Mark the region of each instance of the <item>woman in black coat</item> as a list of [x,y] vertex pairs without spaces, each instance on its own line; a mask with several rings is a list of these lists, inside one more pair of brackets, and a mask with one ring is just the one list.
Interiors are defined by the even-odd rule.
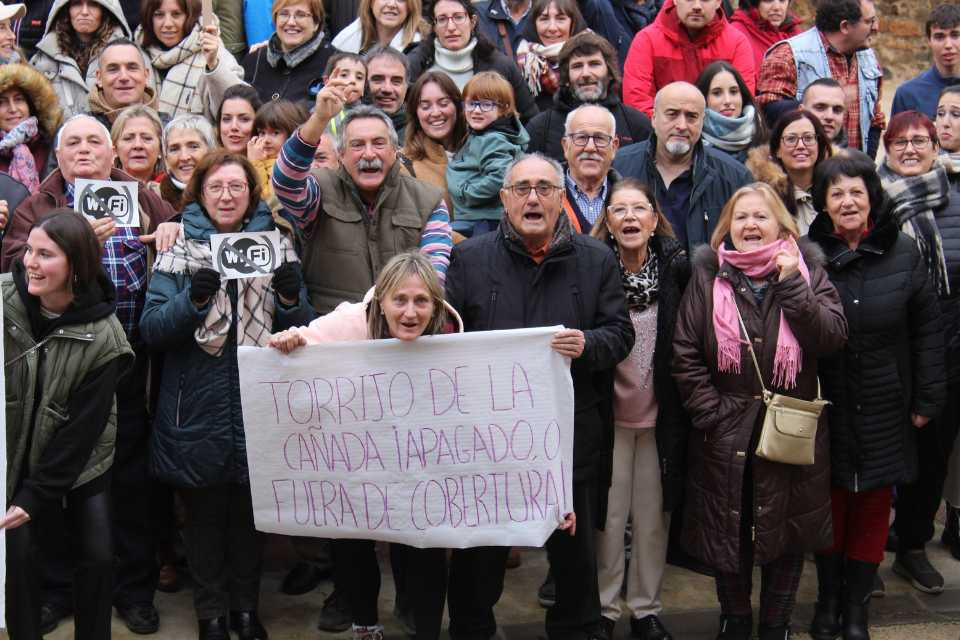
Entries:
[[627,571],[625,602],[628,609],[632,634],[638,637],[657,637],[665,631],[658,616],[661,610],[660,592],[666,561],[671,515],[678,508],[683,488],[687,436],[690,426],[671,373],[673,333],[682,294],[691,274],[688,258],[675,238],[669,222],[659,209],[649,186],[631,177],[612,185],[609,202],[590,234],[608,244],[619,259],[620,273],[636,338],[630,355],[616,366],[613,407],[614,440],[611,478],[604,530],[598,534],[598,574],[603,627],[610,638],[621,613],[620,594],[625,572],[624,533],[628,517],[632,517],[632,555]]
[[468,0],[439,0],[430,9],[429,18],[433,23],[433,33],[419,46],[408,55],[410,83],[414,83],[427,70],[437,70],[446,72],[461,90],[473,75],[482,71],[497,71],[514,87],[517,110],[524,124],[538,113],[537,105],[515,61],[500,52],[477,28],[478,16],[473,4]]
[[818,602],[809,634],[816,640],[834,640],[842,631],[844,639],[868,639],[867,607],[876,571],[883,558],[893,485],[912,481],[917,475],[916,432],[938,415],[945,401],[944,345],[939,305],[924,261],[913,240],[901,233],[872,161],[862,154],[849,154],[825,160],[816,170],[813,191],[814,206],[821,212],[810,227],[809,236],[826,254],[828,275],[841,297],[850,337],[844,350],[819,362],[824,396],[833,403],[827,407],[830,427],[833,528],[834,545],[816,556],[819,587]]

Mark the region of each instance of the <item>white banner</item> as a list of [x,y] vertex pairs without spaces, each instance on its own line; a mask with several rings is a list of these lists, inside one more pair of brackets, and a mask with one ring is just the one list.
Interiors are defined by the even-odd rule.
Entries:
[[331,343],[301,348],[287,356],[268,348],[239,347],[239,371],[252,497],[257,530],[302,536],[388,540],[418,547],[541,546],[572,507],[573,391],[568,360],[549,348],[556,327],[430,336],[411,342],[388,340]]

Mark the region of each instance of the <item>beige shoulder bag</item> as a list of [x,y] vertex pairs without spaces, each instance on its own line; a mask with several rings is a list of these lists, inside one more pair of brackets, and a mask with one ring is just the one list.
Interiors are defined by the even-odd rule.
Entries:
[[817,398],[813,400],[805,400],[785,395],[773,393],[766,388],[750,338],[738,307],[737,309],[738,319],[749,349],[763,392],[763,400],[766,407],[766,411],[756,452],[756,456],[772,461],[796,465],[810,465],[814,464],[816,436],[819,418],[823,409],[830,402],[822,399],[819,378],[817,385]]

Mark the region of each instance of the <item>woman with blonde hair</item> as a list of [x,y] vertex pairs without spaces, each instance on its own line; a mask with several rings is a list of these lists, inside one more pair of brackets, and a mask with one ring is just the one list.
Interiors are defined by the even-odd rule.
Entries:
[[357,19],[348,25],[335,36],[332,42],[333,47],[343,52],[362,54],[375,46],[390,47],[404,53],[411,51],[430,31],[422,17],[422,0],[360,0]]
[[142,185],[152,189],[159,193],[160,189],[159,181],[162,177],[162,154],[161,143],[163,127],[160,117],[153,108],[143,105],[136,105],[121,111],[111,127],[111,137],[117,156],[117,164],[122,170],[138,180]]
[[[763,183],[751,183],[735,192],[723,209],[709,246],[697,247],[693,257],[694,271],[682,301],[675,330],[673,373],[694,429],[702,433],[688,439],[688,465],[682,543],[688,552],[714,570],[721,615],[718,640],[750,639],[754,629],[750,594],[754,565],[762,569],[758,636],[763,640],[786,639],[806,551],[817,551],[831,546],[829,438],[826,422],[821,419],[816,436],[815,462],[804,467],[771,461],[754,455],[764,415],[763,389],[808,400],[816,397],[818,360],[843,348],[848,332],[838,294],[824,272],[822,254],[804,240],[798,244],[796,223],[774,190]],[[753,364],[755,354],[760,371]]]
[[[428,258],[416,251],[397,254],[384,266],[375,284],[359,303],[343,302],[332,312],[314,320],[307,327],[297,327],[272,335],[269,345],[287,354],[297,347],[335,341],[394,338],[413,342],[421,336],[441,334],[449,331],[462,332],[462,322],[456,311],[444,301],[444,290]],[[353,620],[353,640],[383,640],[383,627],[379,622],[377,607],[380,585],[380,572],[373,540],[338,539],[333,541],[336,589],[344,592]],[[403,545],[404,566],[398,577],[406,584],[398,584],[397,589],[408,593],[412,601],[417,640],[436,640],[440,633],[446,589],[446,550],[436,548],[418,549]]]

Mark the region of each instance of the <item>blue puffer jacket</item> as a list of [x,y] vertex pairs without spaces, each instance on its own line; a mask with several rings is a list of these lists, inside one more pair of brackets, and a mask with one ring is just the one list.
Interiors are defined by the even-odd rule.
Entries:
[[[172,273],[155,270],[151,278],[140,326],[143,338],[151,348],[163,352],[163,369],[152,438],[150,468],[152,475],[164,482],[180,488],[191,488],[248,482],[245,442],[237,364],[236,311],[237,281],[230,281],[226,288],[233,304],[234,313],[226,345],[221,356],[216,357],[201,349],[195,341],[194,332],[207,316],[208,308],[198,309],[190,299],[191,275],[184,273]],[[273,322],[273,331],[308,324],[315,314],[309,303],[305,286],[301,283],[297,306],[285,308],[277,298]],[[211,221],[197,203],[192,203],[183,210],[183,233],[187,240],[208,240],[216,231]],[[262,203],[242,231],[265,231],[274,229],[274,221],[267,207]]]

